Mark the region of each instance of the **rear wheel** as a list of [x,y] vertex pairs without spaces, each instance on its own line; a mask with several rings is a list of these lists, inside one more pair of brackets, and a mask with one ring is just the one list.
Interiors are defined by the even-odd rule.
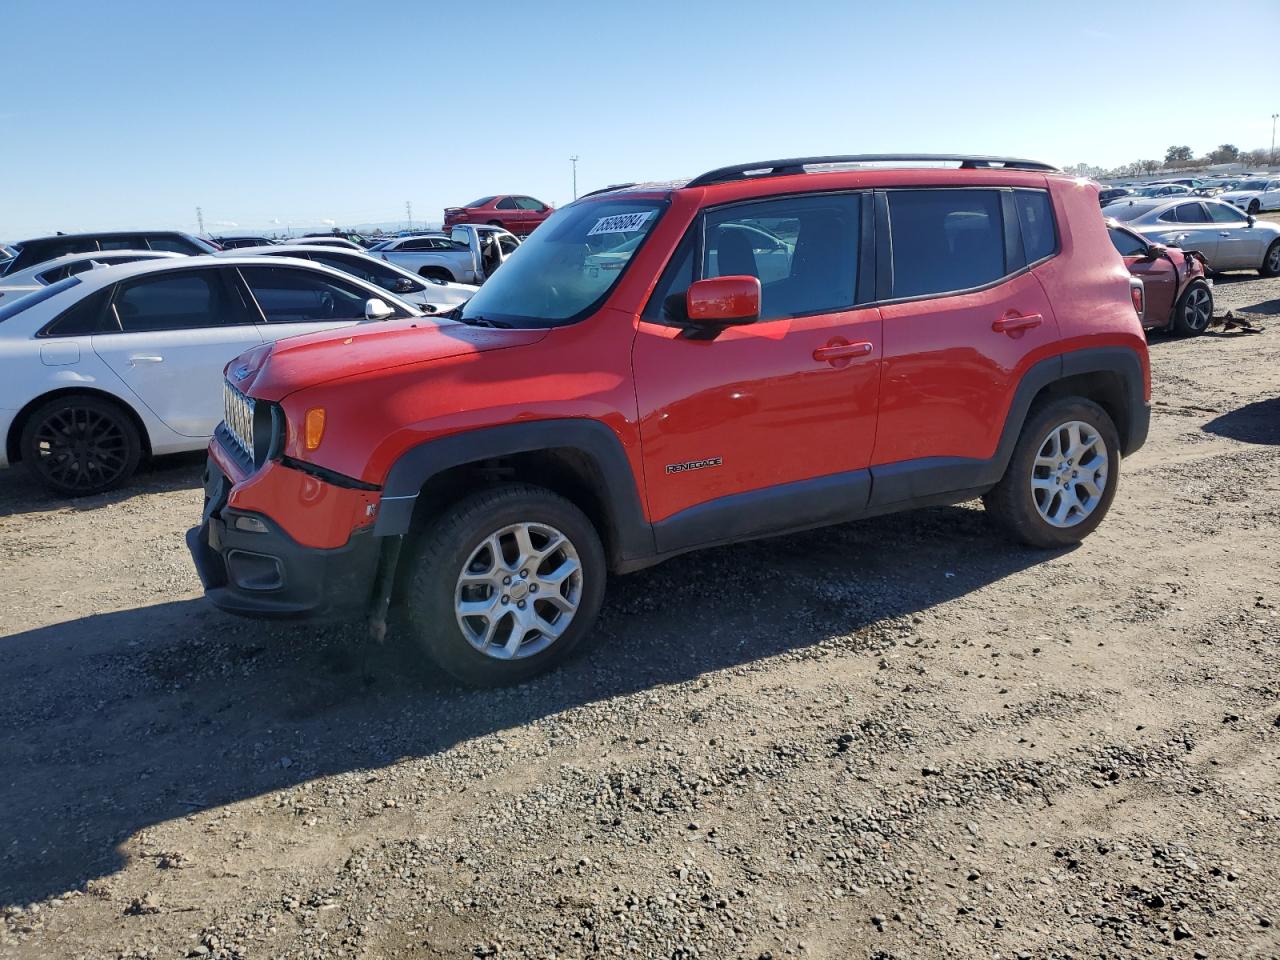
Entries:
[[1263,263],[1259,271],[1260,275],[1267,277],[1272,277],[1280,275],[1280,238],[1271,244],[1264,257]]
[[63,496],[83,496],[102,492],[119,486],[134,473],[141,458],[141,439],[132,418],[118,404],[93,396],[72,394],[47,401],[32,412],[24,425],[20,440],[20,450],[23,462],[39,482],[50,491]]
[[405,597],[410,630],[426,654],[454,677],[472,686],[495,686],[522,681],[563,661],[590,631],[603,599],[606,575],[605,557],[600,539],[588,518],[572,503],[546,489],[524,484],[512,484],[476,493],[456,504],[435,520],[415,548]]
[[1114,497],[1119,480],[1120,456],[1118,433],[1108,414],[1094,402],[1076,396],[1051,401],[1033,410],[1023,428],[1003,478],[983,499],[987,512],[1015,538],[1033,547],[1056,548],[1076,544],[1100,525]]
[[1196,336],[1205,332],[1211,320],[1213,311],[1213,298],[1211,288],[1205,282],[1197,280],[1188,286],[1175,305],[1172,326],[1174,333],[1180,336]]

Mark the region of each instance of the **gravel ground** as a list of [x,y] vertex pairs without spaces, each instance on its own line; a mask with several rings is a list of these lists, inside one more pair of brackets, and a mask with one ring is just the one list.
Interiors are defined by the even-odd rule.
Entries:
[[[229,619],[204,605],[181,536],[200,511],[199,457],[161,463],[128,492],[64,505],[43,497],[19,474],[0,475],[0,765],[0,956],[18,958],[626,957],[647,958],[1280,958],[1280,341],[1272,331],[1152,342],[1156,409],[1149,444],[1129,461],[1111,516],[1081,548],[1050,555],[1003,542],[972,503],[691,555],[612,583],[595,647],[560,671],[514,690],[458,691],[395,644],[371,649],[356,630]],[[1280,279],[1219,278],[1218,306],[1280,315]]]

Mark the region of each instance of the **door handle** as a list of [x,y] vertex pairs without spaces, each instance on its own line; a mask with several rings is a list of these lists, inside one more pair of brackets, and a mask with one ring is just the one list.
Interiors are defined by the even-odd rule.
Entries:
[[163,357],[159,355],[133,355],[129,357],[129,362],[131,366],[147,363],[158,363],[163,362]]
[[815,361],[828,362],[869,355],[873,349],[873,344],[868,341],[849,343],[841,341],[833,341],[814,350],[813,357]]
[[1219,236],[1224,238],[1228,238],[1232,235],[1228,232],[1224,231],[1219,232]]
[[1042,315],[1037,314],[1021,316],[1011,314],[992,322],[992,331],[1010,334],[1019,331],[1039,327],[1043,321]]

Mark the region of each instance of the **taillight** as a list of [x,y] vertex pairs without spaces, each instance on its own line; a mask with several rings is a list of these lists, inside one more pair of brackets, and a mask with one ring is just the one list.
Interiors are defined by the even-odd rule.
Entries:
[[1131,289],[1131,301],[1139,320],[1143,319],[1145,308],[1144,289],[1140,280],[1133,278],[1130,285]]

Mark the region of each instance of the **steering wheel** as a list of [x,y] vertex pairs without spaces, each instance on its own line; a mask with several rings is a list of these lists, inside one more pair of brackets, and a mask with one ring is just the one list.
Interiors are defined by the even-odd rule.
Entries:
[[330,319],[336,314],[336,301],[331,291],[325,291],[321,293],[319,300],[319,312],[322,319]]

